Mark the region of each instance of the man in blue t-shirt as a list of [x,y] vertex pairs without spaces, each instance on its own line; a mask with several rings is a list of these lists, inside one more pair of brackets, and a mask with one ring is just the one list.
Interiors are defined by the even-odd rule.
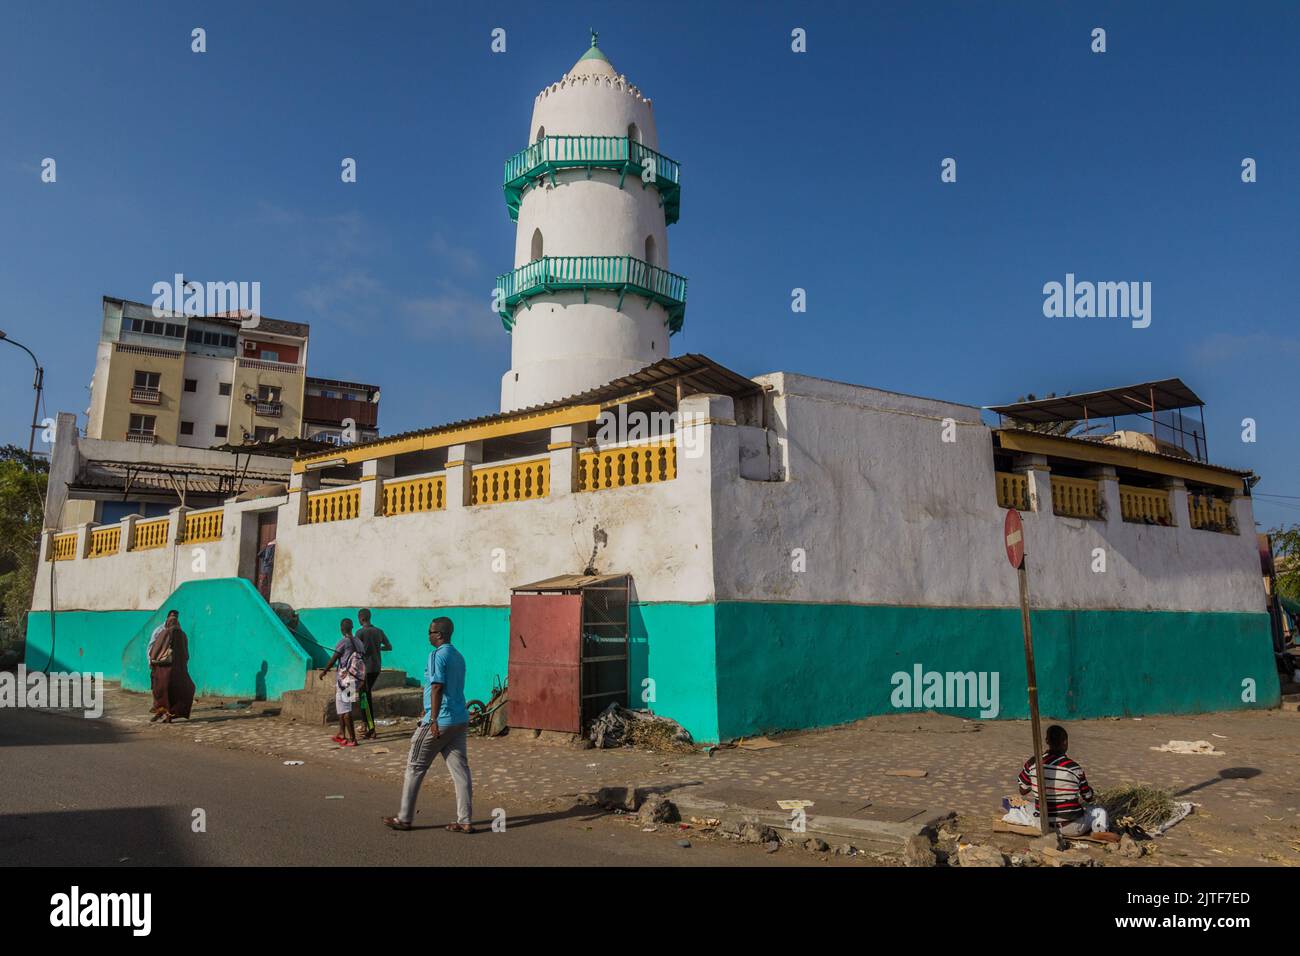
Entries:
[[463,656],[450,644],[454,625],[450,619],[441,616],[430,623],[428,635],[433,649],[427,660],[423,684],[424,713],[412,739],[405,776],[401,805],[398,816],[382,818],[385,825],[397,830],[410,830],[414,821],[416,799],[424,777],[436,757],[442,753],[452,778],[457,797],[457,821],[446,826],[449,831],[472,833],[472,783],[467,756],[468,715],[464,692],[466,666]]

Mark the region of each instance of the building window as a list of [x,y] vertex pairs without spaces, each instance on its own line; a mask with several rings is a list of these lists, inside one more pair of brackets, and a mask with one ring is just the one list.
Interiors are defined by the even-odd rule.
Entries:
[[653,235],[647,235],[645,242],[645,261],[652,266],[657,266],[657,244]]
[[544,250],[544,246],[543,235],[540,229],[535,229],[531,241],[531,248],[530,261],[536,261],[543,258]]
[[269,442],[275,440],[278,435],[278,429],[258,426],[254,429],[254,439],[258,442]]
[[142,436],[152,436],[155,430],[156,416],[137,414],[131,414],[129,422],[129,433],[133,435]]
[[220,396],[229,396],[231,393],[231,383],[221,382],[218,386]]
[[180,421],[180,435],[193,435],[194,431],[194,423],[191,421]]
[[138,370],[134,372],[134,379],[133,384],[135,388],[148,389],[157,390],[160,386],[160,373],[154,372],[140,371]]
[[197,392],[197,379],[184,379],[184,391],[191,393]]
[[539,143],[543,141],[545,137],[545,130],[544,126],[539,126],[537,130],[535,138],[535,142]]
[[635,123],[628,124],[627,136],[630,141],[640,143],[641,141],[641,134],[639,128]]
[[224,424],[217,424],[214,430],[216,438],[226,438],[228,433],[228,426]]
[[280,356],[277,351],[267,350],[261,350],[259,358],[263,361],[279,362]]
[[281,387],[268,385],[258,385],[258,402],[281,402]]

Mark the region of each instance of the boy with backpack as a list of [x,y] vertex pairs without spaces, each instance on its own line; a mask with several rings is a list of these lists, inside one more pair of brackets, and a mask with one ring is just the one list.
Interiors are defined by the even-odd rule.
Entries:
[[352,711],[354,703],[358,700],[360,690],[364,685],[366,673],[364,644],[353,634],[351,619],[345,618],[340,622],[341,638],[324,670],[317,677],[321,680],[337,662],[335,705],[339,718],[339,733],[332,739],[342,747],[356,747],[357,742]]

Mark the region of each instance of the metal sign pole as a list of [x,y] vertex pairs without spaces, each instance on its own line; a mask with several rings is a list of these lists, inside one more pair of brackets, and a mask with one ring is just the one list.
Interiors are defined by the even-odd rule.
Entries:
[[1042,740],[1032,634],[1029,608],[1027,562],[1022,560],[1018,572],[1020,603],[1025,652],[1028,694],[1034,749],[1041,835],[1045,836],[1049,833],[1048,811],[1043,760]]

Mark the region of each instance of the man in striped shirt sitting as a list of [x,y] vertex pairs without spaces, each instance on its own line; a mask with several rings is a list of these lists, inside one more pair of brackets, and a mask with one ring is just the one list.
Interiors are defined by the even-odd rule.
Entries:
[[[1068,734],[1061,725],[1051,725],[1046,732],[1046,752],[1044,756],[1044,781],[1046,789],[1049,826],[1065,836],[1082,836],[1094,831],[1105,831],[1109,826],[1104,808],[1089,806],[1095,796],[1082,767],[1067,755]],[[1037,826],[1038,785],[1035,759],[1032,755],[1025,762],[1019,775],[1019,793],[1028,799],[1027,806],[1014,808],[1003,819],[1009,822]]]

